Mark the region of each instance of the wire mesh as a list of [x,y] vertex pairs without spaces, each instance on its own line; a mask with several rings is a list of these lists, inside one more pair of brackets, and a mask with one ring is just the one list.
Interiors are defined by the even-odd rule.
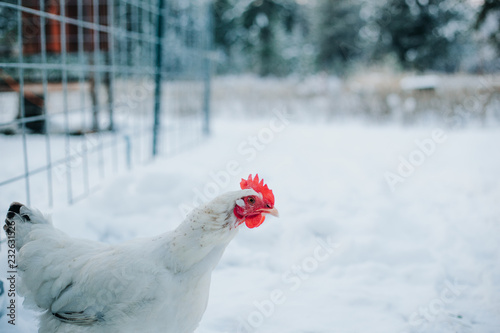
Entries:
[[[73,203],[87,196],[99,186],[106,178],[152,160],[156,154],[169,155],[198,143],[208,131],[210,64],[208,54],[211,47],[211,14],[209,1],[167,0],[5,0],[0,3],[0,153],[3,166],[0,175],[0,191],[7,197],[41,207],[54,205],[59,202]],[[17,197],[22,192],[25,197]]]

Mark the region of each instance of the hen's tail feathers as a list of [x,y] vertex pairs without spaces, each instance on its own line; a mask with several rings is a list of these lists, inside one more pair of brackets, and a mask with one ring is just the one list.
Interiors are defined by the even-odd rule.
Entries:
[[[15,236],[17,242],[15,247],[20,248],[24,243],[24,238],[31,229],[32,225],[39,224],[50,224],[50,223],[41,212],[35,209],[31,209],[22,204],[17,202],[13,202],[10,206],[5,220],[5,224],[3,228],[8,236]],[[19,245],[19,240],[21,242]]]
[[[22,220],[25,218],[20,215],[21,214],[20,210],[24,205],[20,203],[16,202],[13,202],[10,206],[5,220],[5,224],[3,228],[5,231],[7,235],[14,233],[15,233],[15,225],[17,221],[18,220]],[[29,221],[30,219],[28,215],[27,214],[25,220]]]

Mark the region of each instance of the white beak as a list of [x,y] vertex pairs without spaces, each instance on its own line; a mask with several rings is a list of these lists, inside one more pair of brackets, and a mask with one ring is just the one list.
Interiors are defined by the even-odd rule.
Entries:
[[279,213],[277,209],[273,207],[272,209],[263,209],[262,212],[266,214],[269,214],[276,217],[279,217]]

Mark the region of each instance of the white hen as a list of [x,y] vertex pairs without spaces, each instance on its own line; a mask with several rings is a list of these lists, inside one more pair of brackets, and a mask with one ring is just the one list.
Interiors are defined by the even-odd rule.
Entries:
[[30,304],[44,311],[40,319],[39,333],[156,332],[189,333],[195,330],[206,308],[212,271],[217,264],[226,247],[236,234],[239,226],[244,222],[250,228],[260,225],[264,220],[266,214],[278,215],[274,205],[274,195],[263,182],[251,177],[241,182],[241,191],[229,192],[192,211],[175,230],[152,238],[138,239],[115,245],[72,238],[54,228],[49,220],[38,211],[17,203],[10,206],[4,228],[10,240],[15,239],[18,255],[17,260],[20,277],[19,291],[25,298],[25,304]]

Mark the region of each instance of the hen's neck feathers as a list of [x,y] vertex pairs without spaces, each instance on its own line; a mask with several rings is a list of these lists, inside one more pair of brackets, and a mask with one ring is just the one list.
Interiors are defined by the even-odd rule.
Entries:
[[251,195],[257,195],[257,192],[251,189],[244,190],[226,193],[199,207],[194,209],[176,229],[169,233],[162,235],[156,239],[161,242],[162,253],[166,262],[167,267],[178,273],[190,270],[198,270],[202,273],[215,267],[227,246],[237,233],[238,225],[233,211],[237,200],[243,197]]

